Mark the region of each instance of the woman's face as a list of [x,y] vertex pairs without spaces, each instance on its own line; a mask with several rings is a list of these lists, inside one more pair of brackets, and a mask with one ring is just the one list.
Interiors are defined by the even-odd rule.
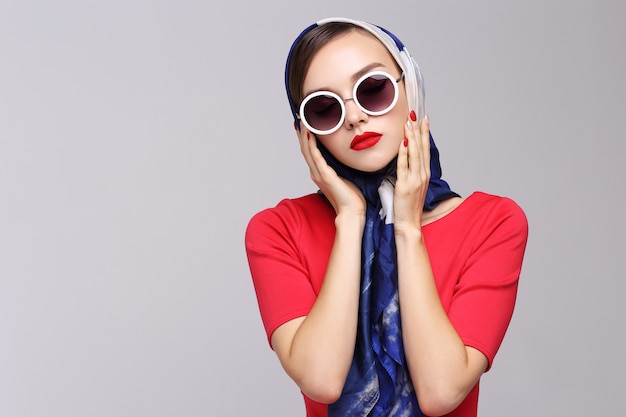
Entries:
[[[408,107],[404,84],[401,80],[398,84],[399,94],[398,101],[392,110],[380,116],[372,116],[365,113],[351,99],[345,102],[346,115],[342,126],[332,134],[317,136],[323,145],[342,163],[354,169],[367,172],[373,172],[383,169],[397,155],[400,144],[404,137],[404,128],[408,120]],[[383,44],[374,37],[360,31],[352,31],[334,39],[321,48],[313,57],[303,85],[304,97],[315,91],[324,90],[332,91],[344,99],[351,98],[354,84],[365,73],[376,70],[385,71],[398,80],[401,74],[395,61]],[[373,133],[374,140],[359,142],[359,136],[366,132]],[[379,134],[378,142],[371,144]]]

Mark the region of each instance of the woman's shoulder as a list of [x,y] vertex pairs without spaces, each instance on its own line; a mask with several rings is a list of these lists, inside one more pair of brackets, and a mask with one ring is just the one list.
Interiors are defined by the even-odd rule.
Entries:
[[510,224],[514,224],[523,229],[527,227],[527,218],[522,208],[512,198],[504,196],[492,194],[480,191],[474,191],[460,202],[453,210],[443,217],[429,224],[435,227],[469,227],[470,225],[487,224],[498,224],[504,221]]
[[475,250],[480,247],[494,247],[499,246],[503,248],[512,247],[523,253],[528,237],[528,224],[526,216],[521,207],[511,198],[477,191],[464,198],[462,202],[452,211],[445,216],[427,225],[423,229],[425,237],[433,254],[443,247],[445,253],[460,252],[460,247]]
[[295,198],[286,198],[281,200],[273,207],[267,208],[256,213],[250,220],[248,224],[246,234],[262,234],[271,231],[291,234],[300,232],[304,229],[308,229],[321,226],[330,222],[333,226],[334,213],[332,208],[323,196],[317,193],[314,193]]
[[285,198],[279,201],[275,206],[264,209],[258,212],[252,217],[250,221],[257,221],[261,219],[282,218],[292,216],[298,217],[305,216],[315,216],[327,211],[330,207],[323,196],[318,193],[314,193],[292,198]]
[[467,197],[462,205],[466,205],[468,210],[479,214],[483,214],[491,213],[498,216],[513,216],[522,218],[526,218],[524,211],[512,198],[504,196],[492,194],[480,191],[476,191]]
[[475,226],[475,230],[480,230],[484,233],[490,234],[496,230],[505,232],[510,235],[517,235],[525,238],[528,233],[528,221],[525,213],[519,204],[510,197],[486,193],[479,191],[474,191],[460,206],[463,210],[459,212],[461,218],[460,221],[468,221]]

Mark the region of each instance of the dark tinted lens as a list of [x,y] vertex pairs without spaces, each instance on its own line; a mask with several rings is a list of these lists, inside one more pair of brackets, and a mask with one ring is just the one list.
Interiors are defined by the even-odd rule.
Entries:
[[341,121],[342,109],[340,104],[335,97],[325,95],[321,95],[313,98],[308,101],[303,109],[304,117],[309,124],[316,129],[324,131],[332,129]]
[[376,74],[365,78],[357,88],[357,99],[363,108],[373,112],[378,112],[387,108],[393,101],[395,92],[394,90],[393,81],[382,75]]

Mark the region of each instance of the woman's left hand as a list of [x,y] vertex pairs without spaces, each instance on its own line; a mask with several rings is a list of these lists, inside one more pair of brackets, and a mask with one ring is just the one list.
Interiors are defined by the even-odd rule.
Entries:
[[397,163],[397,177],[394,195],[394,227],[397,231],[404,230],[419,230],[421,226],[423,207],[430,179],[430,137],[428,115],[419,124],[415,121],[409,120],[405,126],[405,139],[400,145]]

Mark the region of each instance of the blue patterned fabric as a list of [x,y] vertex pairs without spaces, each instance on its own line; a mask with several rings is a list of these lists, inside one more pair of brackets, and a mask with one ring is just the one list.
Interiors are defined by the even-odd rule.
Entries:
[[[370,174],[354,170],[339,162],[318,140],[318,146],[329,165],[335,169],[339,175],[353,182],[361,190],[367,202],[366,221],[362,241],[362,270],[358,328],[354,358],[340,399],[329,406],[329,417],[347,416],[422,417],[408,372],[403,349],[398,294],[397,258],[393,223],[387,223],[381,215],[382,203],[379,192],[382,183],[395,177],[396,159],[389,164],[385,172]],[[431,168],[432,172],[424,208],[430,210],[444,199],[457,196],[442,179],[437,150],[431,137]]]
[[[354,183],[363,194],[367,202],[366,221],[362,241],[362,270],[358,325],[354,357],[341,397],[327,408],[329,417],[369,416],[374,417],[415,417],[422,416],[407,368],[402,341],[400,312],[398,298],[398,280],[396,247],[393,225],[386,216],[393,208],[384,206],[389,204],[389,197],[385,200],[380,197],[387,190],[392,192],[396,174],[396,160],[391,161],[385,170],[375,173],[366,173],[352,169],[338,161],[318,140],[317,144],[327,162],[338,174]],[[424,112],[424,96],[423,81],[417,65],[401,42],[388,31],[367,23],[341,18],[332,18],[310,25],[294,42],[294,46],[303,35],[317,25],[333,22],[348,22],[363,28],[376,35],[388,49],[405,73],[405,82],[408,101],[422,119]],[[431,135],[430,139],[431,159],[431,176],[424,207],[427,211],[435,208],[441,201],[456,195],[442,178],[438,151]],[[287,62],[285,79],[290,106],[298,127],[297,110],[289,92],[287,75],[291,57],[291,50]]]

